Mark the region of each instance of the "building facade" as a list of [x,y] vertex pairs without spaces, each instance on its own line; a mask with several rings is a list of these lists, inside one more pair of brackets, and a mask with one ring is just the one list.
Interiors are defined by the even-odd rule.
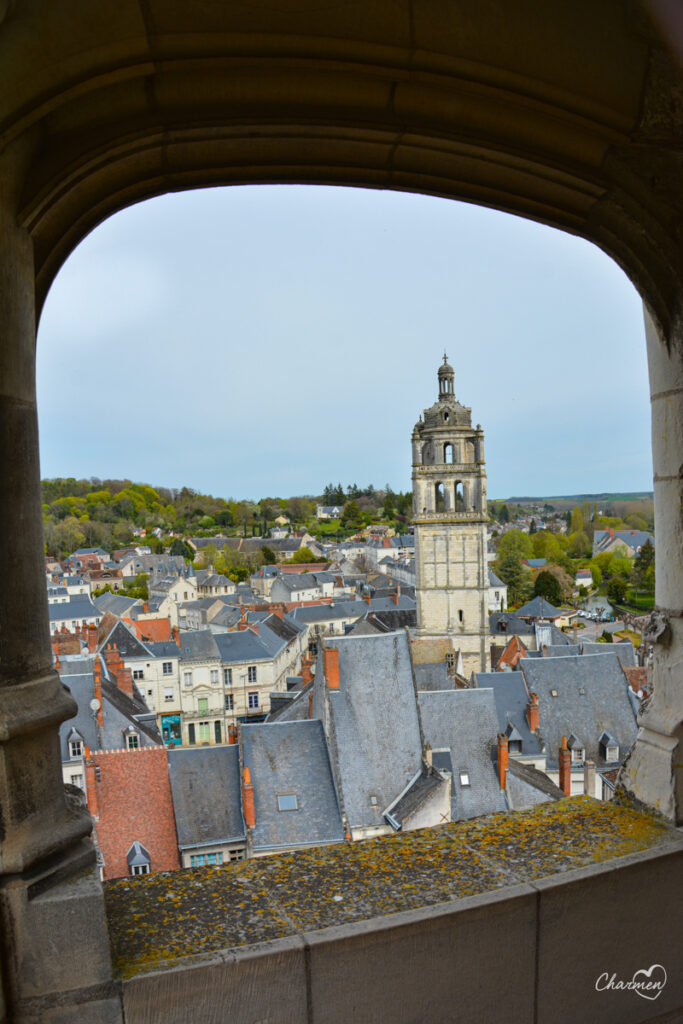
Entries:
[[465,674],[486,669],[488,620],[488,575],[486,559],[486,538],[487,510],[483,431],[480,426],[472,427],[471,410],[457,402],[454,393],[454,372],[445,355],[438,372],[438,399],[420,418],[412,434],[413,518],[415,541],[417,620],[416,638],[451,637],[453,648],[462,654]]

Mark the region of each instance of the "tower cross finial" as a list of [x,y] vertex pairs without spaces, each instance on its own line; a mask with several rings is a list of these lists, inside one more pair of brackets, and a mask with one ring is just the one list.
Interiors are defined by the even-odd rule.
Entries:
[[447,354],[445,350],[444,349],[444,354],[443,358],[444,364],[447,364]]

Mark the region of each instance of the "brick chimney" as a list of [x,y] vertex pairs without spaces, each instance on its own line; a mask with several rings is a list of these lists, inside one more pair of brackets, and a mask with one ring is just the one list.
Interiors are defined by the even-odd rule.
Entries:
[[181,647],[180,632],[178,626],[173,626],[171,630],[172,639],[174,640],[179,648]]
[[508,739],[503,733],[499,733],[497,740],[497,758],[500,787],[501,791],[506,789],[506,783],[508,767]]
[[313,677],[312,669],[313,659],[307,656],[302,659],[301,666],[302,686],[305,686],[312,681]]
[[98,641],[97,626],[94,624],[90,624],[88,631],[88,636],[87,640],[89,653],[93,654],[97,651]]
[[536,732],[539,727],[539,699],[537,694],[532,692],[529,696],[529,700],[526,709],[526,715],[529,727],[532,732]]
[[366,594],[365,596],[364,594],[363,601],[364,599],[369,606],[371,603],[372,598],[370,594]]
[[143,613],[148,613],[149,611],[149,603],[145,601],[144,603],[143,601]]
[[571,754],[567,746],[567,736],[562,736],[562,745],[559,751],[559,787],[564,792],[565,796],[571,796]]
[[311,692],[308,698],[308,718],[311,719],[313,712],[313,696]]
[[400,591],[400,587],[399,589],[391,595],[393,601],[397,606],[399,603]]
[[325,648],[323,651],[323,667],[324,675],[330,690],[339,690],[340,686],[339,677],[339,651],[335,648]]
[[255,828],[255,814],[254,793],[249,766],[244,766],[242,774],[242,798],[244,818],[247,828]]
[[120,690],[128,695],[131,699],[135,699],[134,697],[132,671],[121,664],[114,673],[117,686]]
[[228,727],[228,741],[229,745],[234,745],[237,743],[238,733],[237,726],[231,723]]
[[85,750],[84,765],[85,774],[86,796],[87,804],[89,812],[97,822],[99,819],[99,809],[97,787],[97,781],[95,765],[90,753],[90,749],[86,746]]
[[100,727],[103,727],[103,713],[102,700],[101,677],[101,664],[99,658],[96,657],[93,670],[94,690],[94,697],[99,703],[99,708],[96,713],[97,722]]

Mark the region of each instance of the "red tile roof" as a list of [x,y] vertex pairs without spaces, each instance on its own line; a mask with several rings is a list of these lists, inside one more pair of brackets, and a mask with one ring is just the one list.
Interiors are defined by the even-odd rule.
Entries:
[[138,639],[144,642],[160,642],[172,640],[171,631],[171,627],[169,619],[165,617],[154,619],[133,620],[123,617],[122,620],[128,625],[134,628]]
[[89,810],[95,817],[97,841],[104,860],[104,879],[128,876],[130,872],[126,857],[130,848],[137,839],[149,852],[152,872],[173,870],[181,867],[173,809],[166,748],[162,746],[129,750],[95,751],[86,762],[86,776]]

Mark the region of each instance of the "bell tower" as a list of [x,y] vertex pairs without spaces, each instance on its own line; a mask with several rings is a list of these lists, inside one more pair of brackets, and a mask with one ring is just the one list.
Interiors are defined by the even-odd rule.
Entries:
[[487,509],[483,430],[471,426],[471,409],[459,404],[454,395],[454,372],[445,355],[438,372],[438,401],[419,418],[412,435],[412,454],[413,520],[415,540],[417,618],[416,636],[424,638],[450,637],[454,647],[462,656],[464,674],[486,670],[488,646],[488,573],[486,557],[486,539]]

